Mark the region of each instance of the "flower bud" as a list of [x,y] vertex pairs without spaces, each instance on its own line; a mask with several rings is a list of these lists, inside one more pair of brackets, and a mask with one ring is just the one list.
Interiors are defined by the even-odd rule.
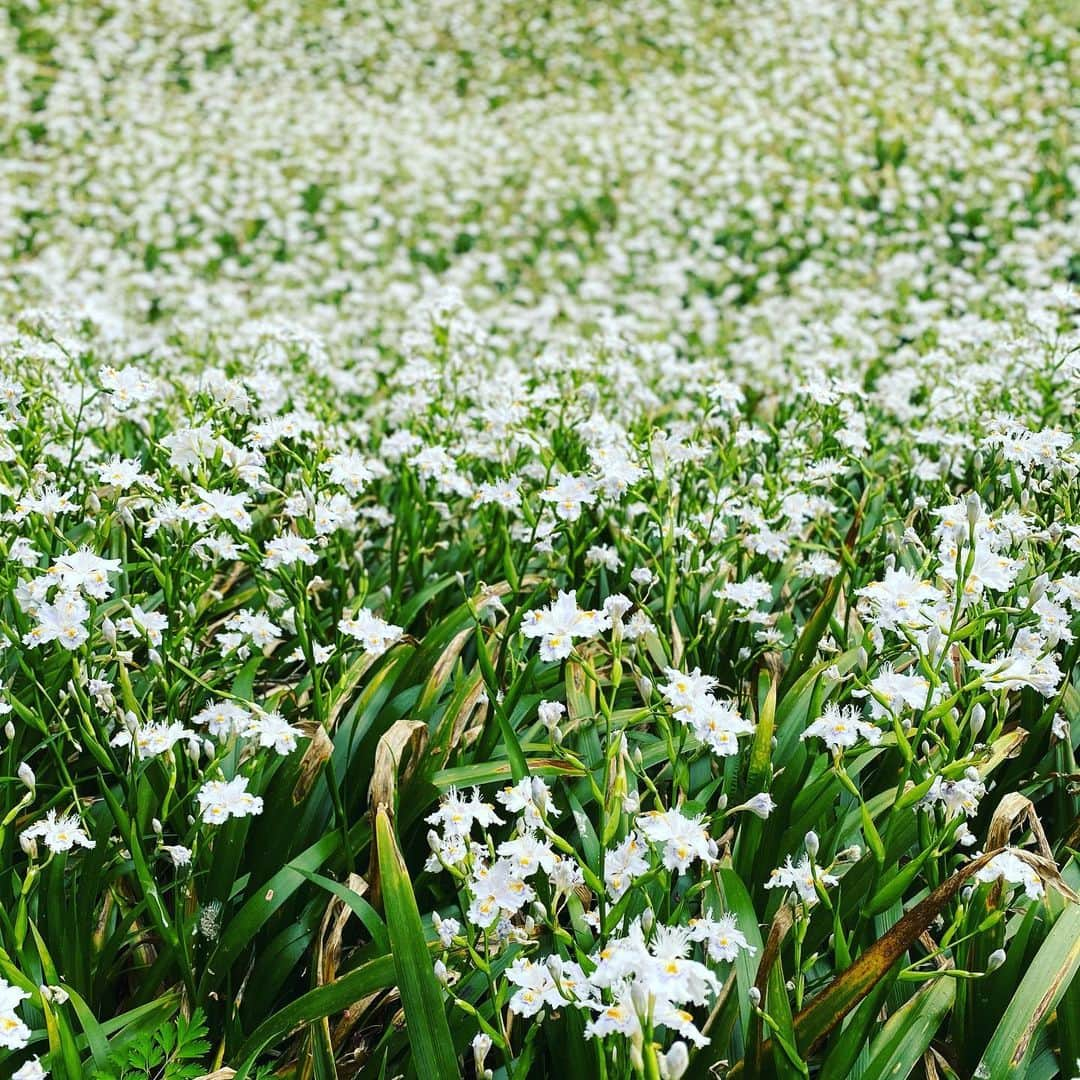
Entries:
[[981,500],[977,492],[971,491],[967,497],[966,502],[966,513],[969,526],[973,529],[982,516],[982,507]]
[[650,935],[655,924],[655,915],[652,908],[646,908],[643,912],[640,919],[641,930],[646,938]]
[[474,1038],[472,1042],[473,1057],[476,1071],[478,1077],[484,1075],[485,1071],[485,1060],[492,1046],[492,1038],[485,1033],[479,1032]]
[[1029,608],[1033,606],[1041,600],[1045,594],[1049,584],[1049,577],[1045,572],[1037,577],[1031,584],[1027,600],[1027,605]]
[[437,979],[441,985],[446,986],[449,982],[449,972],[444,962],[440,959],[435,961],[434,968],[434,972]]
[[812,859],[816,857],[819,851],[819,839],[815,831],[811,830],[806,834],[804,842],[807,853]]
[[33,795],[36,789],[36,778],[33,770],[27,763],[23,762],[18,767],[17,774],[19,779],[29,791]]
[[763,792],[754,796],[740,807],[736,809],[744,809],[754,814],[763,820],[767,819],[776,806],[775,802],[769,794]]
[[117,633],[115,625],[110,618],[106,617],[102,619],[101,627],[102,635],[106,642],[110,647],[115,648],[117,641]]
[[649,994],[644,985],[635,979],[631,987],[631,1001],[636,1012],[639,1017],[644,1018],[648,1016],[649,1012]]
[[686,1043],[680,1040],[672,1044],[667,1053],[659,1056],[659,1067],[662,1080],[680,1080],[687,1070],[689,1065],[689,1053]]
[[23,833],[19,838],[20,846],[23,852],[28,858],[33,860],[37,858],[38,851],[36,839]]
[[989,974],[1001,967],[1004,963],[1006,958],[1006,954],[1005,950],[999,948],[990,954],[987,961],[986,973]]
[[986,715],[984,707],[978,702],[972,709],[970,720],[970,725],[973,736],[977,736],[983,728]]
[[15,738],[16,731],[13,722],[9,720],[6,723],[4,727],[4,732],[6,737],[9,741]]
[[756,1008],[760,1005],[761,999],[761,991],[755,986],[751,986],[748,991],[748,998],[752,1006]]

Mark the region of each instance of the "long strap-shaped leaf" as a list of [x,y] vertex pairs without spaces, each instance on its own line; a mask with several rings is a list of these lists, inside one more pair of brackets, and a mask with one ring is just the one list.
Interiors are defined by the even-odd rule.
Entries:
[[861,1080],[905,1080],[914,1071],[954,1001],[956,992],[956,982],[948,977],[938,977],[934,982],[926,986],[891,1015],[870,1047],[870,1061]]
[[[970,876],[988,863],[997,852],[989,852],[973,860],[957,871],[923,901],[904,915],[893,928],[856,959],[853,963],[795,1017],[794,1028],[799,1053],[805,1057],[819,1044],[892,968],[963,886]],[[741,1061],[730,1072],[729,1077],[745,1075]]]
[[344,1010],[360,999],[392,986],[394,977],[394,964],[389,956],[382,956],[348,972],[329,984],[310,990],[261,1023],[242,1045],[235,1057],[241,1062],[234,1080],[246,1080],[258,1056],[269,1046],[299,1026]]
[[1080,904],[1069,902],[1054,924],[1020,983],[986,1049],[978,1073],[989,1076],[1026,1076],[1025,1064],[1035,1036],[1044,1020],[1057,1006],[1080,969]]
[[407,1023],[410,1044],[417,1075],[425,1080],[453,1080],[460,1075],[444,1008],[441,989],[435,976],[420,917],[408,873],[397,847],[389,817],[384,807],[379,807],[376,818],[376,836],[384,909],[399,989]]

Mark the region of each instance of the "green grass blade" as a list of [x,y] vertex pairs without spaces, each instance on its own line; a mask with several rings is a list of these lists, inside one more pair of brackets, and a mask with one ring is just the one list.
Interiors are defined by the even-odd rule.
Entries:
[[246,1080],[257,1055],[300,1025],[340,1012],[361,998],[394,985],[395,967],[391,957],[385,956],[369,962],[343,975],[332,982],[304,994],[260,1024],[242,1045],[236,1056],[241,1063],[237,1070],[235,1080]]
[[408,872],[398,850],[389,818],[384,808],[379,808],[376,819],[376,840],[384,906],[398,984],[409,1032],[410,1044],[418,1076],[435,1080],[451,1080],[459,1075],[456,1058],[442,1001],[442,992],[436,979]]
[[863,1074],[863,1080],[905,1080],[918,1064],[954,1001],[956,992],[955,980],[948,977],[939,977],[913,997],[891,1016],[871,1045],[869,1066]]
[[980,1063],[979,1072],[991,1077],[1024,1075],[1023,1069],[1034,1039],[1046,1019],[1057,1006],[1080,968],[1080,904],[1068,904],[1057,919],[1024,976],[1001,1021],[991,1037]]

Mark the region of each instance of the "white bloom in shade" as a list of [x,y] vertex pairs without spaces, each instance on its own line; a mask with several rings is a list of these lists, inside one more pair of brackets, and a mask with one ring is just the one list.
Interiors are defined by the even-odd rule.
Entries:
[[541,499],[554,505],[556,515],[562,520],[575,521],[580,517],[583,505],[592,505],[596,498],[593,481],[585,476],[563,476],[552,486],[541,492]]
[[522,634],[528,638],[540,637],[540,656],[543,661],[552,662],[566,658],[572,650],[574,639],[594,636],[609,628],[611,624],[610,616],[602,610],[584,610],[577,608],[576,591],[560,591],[555,602],[545,609],[528,611],[525,615],[521,627]]
[[342,452],[332,456],[320,466],[320,470],[328,474],[331,482],[340,485],[350,494],[357,495],[374,479],[374,474],[368,461],[356,452]]
[[499,860],[481,877],[475,879],[470,883],[473,899],[467,911],[467,917],[470,924],[483,928],[489,927],[502,917],[503,913],[514,913],[535,899],[535,892],[506,860]]
[[248,710],[234,702],[218,701],[206,706],[192,718],[192,724],[208,726],[210,734],[215,738],[226,739],[234,732],[242,731],[250,722],[251,716]]
[[674,808],[664,812],[654,811],[641,815],[638,819],[638,825],[642,833],[652,842],[664,845],[662,860],[667,870],[678,869],[680,873],[685,872],[697,858],[708,864],[715,861],[716,847],[702,824],[702,815],[688,818]]
[[510,813],[522,813],[525,824],[530,829],[543,829],[544,818],[555,818],[559,816],[559,811],[554,802],[547,784],[538,777],[525,777],[515,785],[505,788],[495,795],[498,800]]
[[957,828],[954,835],[957,842],[964,846],[970,846],[977,842],[977,838],[971,831],[965,822],[962,822]]
[[804,857],[798,865],[793,865],[789,855],[782,867],[773,870],[764,887],[768,889],[780,887],[795,889],[802,901],[809,906],[819,902],[815,882],[823,887],[839,884],[836,876],[823,872],[817,865],[811,866],[810,859]]
[[88,838],[77,815],[73,814],[58,817],[55,809],[49,809],[45,819],[28,828],[21,833],[21,840],[41,839],[52,853],[67,852],[77,845],[91,850],[96,846],[96,842]]
[[864,599],[863,609],[869,609],[873,623],[882,630],[894,630],[899,627],[922,629],[934,622],[937,607],[946,599],[942,592],[918,578],[905,568],[887,570],[884,579],[856,591],[857,595]]
[[738,753],[738,736],[753,733],[754,724],[742,717],[731,703],[715,699],[710,695],[705,695],[692,707],[685,707],[676,713],[677,718],[689,722],[696,737],[716,755],[726,757]]
[[971,666],[985,673],[983,682],[987,688],[1013,690],[1031,687],[1048,699],[1054,695],[1064,676],[1052,654],[1042,655],[1046,647],[1042,638],[1026,629],[1018,632],[1010,652],[986,662],[971,660]]
[[455,788],[451,787],[436,810],[425,819],[428,823],[442,827],[449,836],[468,837],[474,823],[478,823],[483,829],[502,822],[492,805],[480,799],[478,789],[473,788],[468,799]]
[[112,593],[113,589],[108,580],[108,575],[119,572],[121,565],[121,559],[108,559],[98,556],[85,547],[75,552],[58,558],[48,572],[48,576],[58,578],[63,592],[73,592],[80,589],[87,595],[97,599],[104,599]]
[[691,936],[688,927],[657,925],[649,948],[650,960],[636,973],[637,977],[656,998],[672,1002],[690,1002],[703,1005],[711,994],[719,992],[721,985],[715,974],[703,964],[688,958]]
[[875,725],[863,720],[858,710],[852,706],[839,707],[831,702],[826,705],[821,717],[809,725],[801,735],[802,739],[814,737],[822,739],[830,750],[837,751],[851,747],[862,738],[872,745],[877,745],[881,738],[881,730]]
[[158,646],[162,644],[162,633],[168,626],[167,616],[155,611],[145,611],[138,605],[132,605],[130,617],[120,619],[117,627],[121,633],[133,636],[144,635],[152,646]]
[[162,849],[169,857],[177,868],[189,865],[192,857],[192,853],[190,849],[181,845],[163,845]]
[[16,1015],[15,1010],[19,1004],[30,996],[28,992],[10,984],[0,976],[0,1047],[10,1050],[19,1050],[28,1044],[31,1032],[25,1023]]
[[308,566],[313,565],[318,561],[318,554],[307,539],[293,533],[287,533],[267,542],[263,564],[268,569],[273,569],[294,564],[298,562]]
[[741,609],[752,610],[762,603],[772,598],[772,587],[759,576],[755,576],[742,582],[729,582],[720,589],[716,590],[713,595],[733,603]]
[[248,777],[238,776],[229,781],[214,780],[206,782],[196,795],[204,821],[210,824],[220,824],[232,817],[240,818],[261,813],[263,808],[263,799],[252,795],[247,791]]
[[932,703],[933,697],[928,680],[922,676],[895,673],[889,665],[883,665],[881,670],[871,682],[869,690],[854,690],[853,695],[859,697],[869,697],[870,716],[875,719],[890,716],[898,716],[906,709],[922,709]]
[[711,693],[717,682],[712,676],[704,675],[696,668],[688,675],[671,668],[664,671],[669,681],[659,687],[661,693],[670,704],[675,718],[690,727],[698,739],[718,756],[731,756],[739,752],[738,737],[753,732],[754,725],[740,715],[732,703],[719,700]]
[[538,706],[538,718],[542,724],[550,730],[556,726],[566,712],[566,707],[562,702],[552,701],[541,701]]
[[627,892],[634,880],[648,871],[649,867],[644,842],[636,832],[631,832],[617,847],[607,852],[604,864],[605,884],[611,900],[616,901]]
[[553,850],[537,838],[533,832],[526,832],[512,839],[502,842],[497,849],[497,854],[502,858],[509,859],[516,873],[522,877],[528,877],[542,869],[546,874],[550,875],[558,858]]
[[449,949],[452,945],[454,937],[460,933],[461,926],[459,921],[451,917],[443,918],[437,911],[432,913],[432,921],[443,947]]
[[592,1003],[591,1007],[596,1013],[595,1017],[586,1024],[584,1032],[586,1038],[603,1037],[617,1033],[631,1038],[641,1032],[640,1022],[630,998],[629,986],[623,988],[612,1004]]
[[708,1044],[709,1040],[697,1027],[691,1013],[668,1000],[662,998],[656,1001],[653,1011],[653,1020],[655,1024],[663,1026],[675,1031],[699,1047]]
[[386,622],[366,609],[360,609],[354,616],[341,618],[337,626],[341,632],[362,642],[366,654],[379,657],[393,644],[403,636],[403,628]]
[[[131,734],[131,741],[140,760],[155,757],[168,751],[178,742],[194,737],[194,732],[177,723],[167,724],[160,721],[137,726]],[[117,739],[110,741],[115,744]]]
[[[22,1065],[16,1072],[12,1074],[12,1080],[44,1080],[48,1073],[41,1064],[39,1058],[35,1057]],[[2,1018],[0,1018],[0,1026],[2,1026]]]
[[1021,885],[1030,899],[1040,899],[1044,893],[1044,887],[1037,873],[1022,859],[1011,850],[1005,848],[985,866],[976,871],[975,878],[981,882],[992,882],[1000,879],[1010,884]]
[[279,754],[285,755],[293,752],[296,748],[296,741],[302,734],[300,730],[289,724],[279,712],[251,714],[242,732],[245,737],[257,738],[261,748],[272,748]]
[[947,818],[953,818],[962,813],[971,818],[977,813],[979,802],[985,794],[986,790],[976,771],[957,780],[947,780],[939,776],[935,777],[929,790],[919,802],[918,806],[929,807],[936,803],[944,806]]
[[717,686],[717,679],[710,675],[702,674],[699,668],[695,668],[691,673],[685,674],[673,668],[665,668],[665,674],[669,682],[659,687],[661,693],[670,703],[676,712],[681,708],[694,703]]
[[743,933],[739,930],[734,916],[728,913],[715,920],[707,917],[691,919],[689,926],[690,940],[705,943],[707,952],[711,960],[731,962],[741,950],[753,955],[757,950],[748,943]]
[[506,971],[506,977],[509,982],[518,988],[511,998],[508,1006],[511,1011],[525,1017],[533,1016],[547,1004],[550,995],[554,994],[557,1005],[562,1005],[564,1001],[558,991],[553,978],[546,964],[538,964],[525,957],[517,957]]

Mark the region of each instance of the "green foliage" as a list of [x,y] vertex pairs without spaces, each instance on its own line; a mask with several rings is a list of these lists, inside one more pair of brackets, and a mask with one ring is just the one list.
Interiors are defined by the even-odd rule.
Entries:
[[201,1010],[196,1010],[189,1019],[180,1014],[174,1020],[165,1022],[152,1031],[139,1033],[126,1044],[121,1052],[111,1056],[100,1073],[101,1080],[190,1080],[204,1074],[203,1062],[210,1051],[210,1044],[206,1037],[208,1030],[205,1016]]

